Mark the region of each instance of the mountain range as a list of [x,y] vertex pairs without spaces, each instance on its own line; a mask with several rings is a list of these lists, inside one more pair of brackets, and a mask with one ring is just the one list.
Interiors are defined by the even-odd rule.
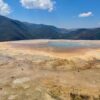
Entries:
[[5,41],[20,40],[36,39],[70,39],[79,40],[77,39],[84,40],[100,40],[100,28],[93,28],[89,29],[87,28],[75,29],[71,30],[71,29],[58,28],[54,26],[48,25],[39,24],[35,24],[24,22],[19,21],[17,20],[11,19],[7,17],[3,16],[0,15],[0,41]]

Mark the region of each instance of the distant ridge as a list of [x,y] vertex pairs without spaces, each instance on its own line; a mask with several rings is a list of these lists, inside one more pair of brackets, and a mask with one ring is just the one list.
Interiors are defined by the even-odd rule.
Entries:
[[83,29],[69,30],[61,28],[58,28],[54,26],[39,24],[33,24],[19,21],[15,20],[2,16],[0,16],[0,41],[6,41],[19,40],[34,39],[73,39],[78,40],[76,39],[89,40],[100,40],[100,28],[87,29]]

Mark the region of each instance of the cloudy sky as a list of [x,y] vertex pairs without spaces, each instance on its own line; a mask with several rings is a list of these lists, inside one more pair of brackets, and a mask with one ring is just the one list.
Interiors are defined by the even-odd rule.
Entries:
[[58,27],[69,28],[81,28],[96,27],[100,27],[100,0],[0,0],[0,14],[11,18],[27,22],[42,24],[54,25]]

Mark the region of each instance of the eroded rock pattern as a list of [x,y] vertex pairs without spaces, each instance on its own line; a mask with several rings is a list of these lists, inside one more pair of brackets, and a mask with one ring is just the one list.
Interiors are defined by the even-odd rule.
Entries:
[[67,56],[63,58],[50,56],[47,54],[43,53],[41,54],[38,50],[38,53],[36,52],[32,49],[20,48],[16,48],[11,46],[6,43],[1,43],[0,46],[0,100],[100,100],[100,53],[100,49],[93,49],[91,54],[90,56],[89,52],[84,55],[72,56]]

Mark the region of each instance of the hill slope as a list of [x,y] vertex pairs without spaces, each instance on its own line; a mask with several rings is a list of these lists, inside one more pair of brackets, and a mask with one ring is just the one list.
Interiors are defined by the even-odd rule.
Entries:
[[17,40],[32,39],[82,39],[89,40],[87,39],[92,40],[96,40],[96,39],[100,40],[100,28],[90,29],[84,29],[70,30],[59,28],[53,26],[40,24],[35,24],[27,23],[15,20],[2,16],[0,16],[0,41],[4,41]]

